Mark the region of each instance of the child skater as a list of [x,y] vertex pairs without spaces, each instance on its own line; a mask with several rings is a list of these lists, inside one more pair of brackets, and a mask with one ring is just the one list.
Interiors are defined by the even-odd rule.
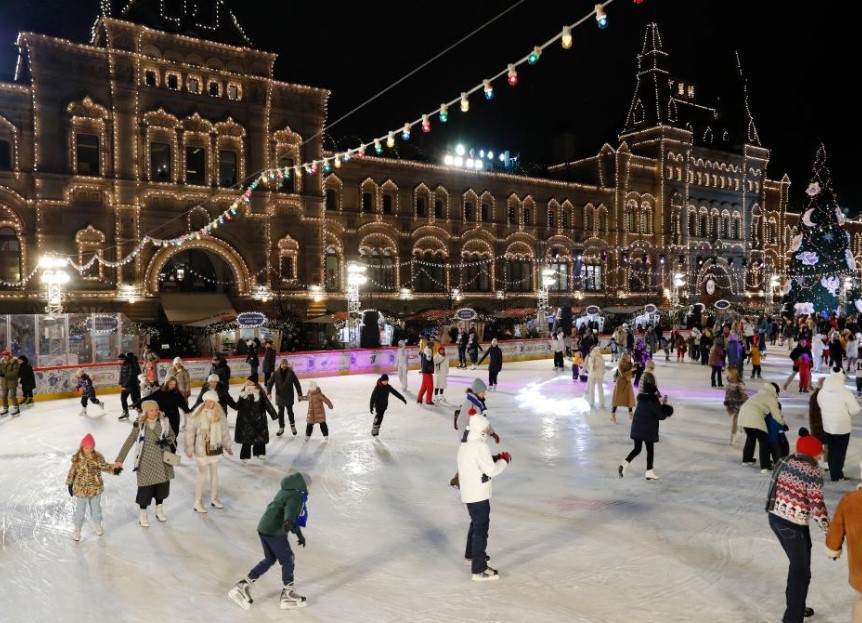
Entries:
[[403,395],[393,388],[389,383],[389,376],[383,373],[378,380],[370,398],[370,410],[373,415],[376,411],[371,432],[372,436],[377,437],[386,411],[388,407],[388,402],[390,394],[401,400],[406,406],[407,402]]
[[[619,361],[619,346],[615,338],[611,337],[609,343],[609,348],[611,356],[611,363]],[[665,340],[665,351],[667,355],[669,352],[667,346],[668,342]]]
[[447,386],[447,381],[449,370],[449,361],[444,348],[441,344],[433,357],[434,367],[434,401],[445,402],[444,393]]
[[402,392],[406,392],[408,387],[408,363],[406,347],[406,340],[403,339],[398,341],[398,349],[396,355],[396,365]]
[[294,583],[294,556],[287,537],[288,533],[292,533],[296,536],[298,545],[304,548],[306,544],[302,529],[306,524],[308,514],[305,506],[308,496],[308,490],[311,485],[311,476],[299,473],[292,473],[282,479],[280,489],[266,509],[257,526],[257,531],[265,557],[242,579],[228,592],[228,597],[244,609],[248,610],[253,602],[251,591],[252,586],[258,578],[269,570],[277,561],[281,564],[283,588],[280,599],[280,608],[284,610],[307,606],[307,598],[296,593]]
[[809,393],[811,382],[811,371],[813,363],[811,357],[807,352],[800,355],[797,361],[799,372],[799,393]]
[[77,499],[73,519],[74,525],[72,537],[74,541],[81,541],[81,529],[83,525],[87,507],[90,507],[90,516],[94,526],[95,533],[100,537],[104,532],[101,524],[102,518],[100,501],[104,488],[101,472],[105,471],[118,475],[122,469],[106,462],[102,454],[95,450],[95,442],[92,434],[87,434],[81,442],[78,452],[72,457],[70,470],[66,479],[66,484],[70,495]]
[[309,384],[309,391],[305,396],[301,396],[298,400],[309,402],[306,431],[306,442],[310,439],[315,424],[319,424],[325,441],[327,441],[329,432],[326,420],[326,412],[324,405],[331,409],[333,408],[331,401],[325,396],[315,382],[311,381]]
[[583,364],[581,352],[578,350],[572,351],[572,378],[573,382],[579,381],[580,375],[580,369]]
[[754,336],[752,339],[752,344],[749,356],[752,366],[751,379],[758,378],[758,379],[762,378],[761,373],[761,367],[762,353],[758,341],[758,337]]
[[88,401],[99,406],[104,412],[104,403],[98,400],[92,380],[83,368],[77,371],[75,375],[75,385],[76,389],[81,395],[81,405],[82,409],[79,413],[80,416],[87,416],[87,407]]
[[742,405],[748,398],[746,391],[744,382],[739,376],[738,369],[734,367],[727,369],[727,383],[724,403],[728,416],[732,418],[730,438],[729,445],[734,445],[736,438],[738,428],[737,424],[738,420],[739,411]]
[[642,447],[646,444],[647,458],[647,468],[645,476],[646,480],[659,480],[660,478],[653,470],[654,446],[659,440],[659,422],[673,414],[673,408],[666,404],[667,398],[659,399],[656,386],[650,382],[642,384],[632,422],[630,437],[634,442],[634,448],[618,467],[618,475],[622,479],[632,460],[640,454]]

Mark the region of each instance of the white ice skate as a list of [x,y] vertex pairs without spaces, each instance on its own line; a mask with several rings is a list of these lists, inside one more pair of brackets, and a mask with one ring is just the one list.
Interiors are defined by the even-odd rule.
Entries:
[[205,514],[208,512],[204,505],[203,505],[201,500],[196,500],[194,506],[193,505],[193,510],[198,513]]
[[97,536],[101,536],[104,534],[104,530],[101,524],[100,523],[96,523],[95,525],[94,523],[94,529],[95,533]]
[[76,526],[73,530],[72,536],[72,540],[78,542],[81,540],[81,529],[77,527]]
[[499,579],[499,575],[498,571],[490,567],[486,567],[486,569],[482,573],[476,574],[472,574],[471,580],[479,582],[494,581]]
[[82,417],[87,415],[87,411],[86,409],[82,409],[79,413],[79,416],[83,416]]
[[158,521],[162,522],[166,522],[167,518],[164,512],[162,504],[157,504],[155,508],[155,515]]
[[217,496],[212,498],[211,499],[211,504],[214,508],[219,509],[224,509],[224,505],[223,504]]
[[150,525],[148,519],[148,515],[146,509],[139,509],[139,525],[144,528],[148,528]]
[[280,610],[299,608],[307,606],[307,601],[305,597],[297,594],[294,589],[294,583],[289,583],[284,586],[280,599]]
[[660,476],[659,476],[652,470],[647,470],[646,474],[645,476],[646,480],[660,480]]
[[229,598],[245,610],[249,610],[253,602],[251,594],[251,583],[246,579],[244,579],[239,581],[236,585],[229,590],[227,594]]

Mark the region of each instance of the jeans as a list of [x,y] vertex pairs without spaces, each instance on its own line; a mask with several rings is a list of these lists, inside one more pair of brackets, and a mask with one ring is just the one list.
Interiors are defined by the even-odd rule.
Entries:
[[833,482],[844,478],[843,469],[847,450],[849,443],[850,433],[838,435],[823,432],[824,442],[829,445],[828,463],[830,471],[830,478]]
[[634,448],[625,459],[626,463],[630,463],[634,458],[640,454],[643,445],[646,445],[647,457],[647,470],[653,470],[654,448],[654,443],[649,441],[643,441],[639,439],[634,439]]
[[100,401],[96,397],[95,392],[91,393],[86,393],[82,395],[81,400],[81,404],[82,408],[86,409],[88,402],[92,402],[94,404],[99,405]]
[[[328,436],[328,427],[326,422],[320,422],[320,429],[324,437],[327,438]],[[306,427],[306,437],[310,437],[313,431],[314,424],[309,423]]]
[[278,407],[278,418],[279,426],[282,430],[285,426],[284,413],[286,408],[287,412],[290,425],[295,425],[295,418],[293,410],[293,404],[289,405],[279,404]]
[[240,460],[250,460],[253,450],[254,456],[266,456],[266,448],[265,444],[242,444],[240,452]]
[[467,363],[466,354],[466,345],[459,345],[458,350],[459,366],[466,367]]
[[711,385],[714,387],[718,386],[719,387],[723,387],[722,376],[722,366],[712,366],[711,379]]
[[87,507],[89,507],[91,519],[95,524],[101,524],[102,520],[101,504],[100,506],[101,495],[97,495],[92,497],[76,497],[75,500],[76,505],[73,517],[73,521],[75,528],[80,529],[83,525]]
[[634,383],[633,383],[636,388],[637,386],[638,388],[641,377],[642,376],[645,369],[643,366],[637,366],[635,370]]
[[264,554],[264,558],[249,572],[248,576],[251,580],[255,580],[268,571],[277,560],[282,565],[282,580],[285,585],[294,581],[294,555],[288,541],[287,535],[269,536],[258,533]]
[[480,502],[466,503],[467,509],[471,519],[466,542],[465,558],[472,560],[472,574],[482,574],[487,567],[486,552],[490,519],[490,503],[488,499]]
[[761,469],[772,469],[771,457],[772,449],[769,442],[769,438],[767,433],[756,428],[745,427],[746,439],[743,451],[743,457],[742,459],[744,463],[754,463],[754,452],[755,444],[759,445],[759,459]]
[[807,596],[811,574],[810,569],[812,543],[808,526],[795,524],[773,514],[769,513],[769,523],[771,528],[776,535],[789,560],[789,567],[786,588],[786,608],[782,621],[786,623],[803,623]]
[[132,399],[132,407],[139,407],[141,402],[140,386],[136,384],[135,385],[131,385],[122,389],[120,399],[123,413],[128,413],[128,405],[127,401],[130,395]]
[[18,408],[19,404],[17,398],[17,380],[16,384],[11,387],[6,387],[4,384],[3,390],[2,401],[4,409],[8,409],[8,394],[12,393],[11,394],[11,398],[13,407]]
[[385,414],[385,410],[381,410],[383,411],[377,411],[373,421],[373,426],[377,428],[381,426]]

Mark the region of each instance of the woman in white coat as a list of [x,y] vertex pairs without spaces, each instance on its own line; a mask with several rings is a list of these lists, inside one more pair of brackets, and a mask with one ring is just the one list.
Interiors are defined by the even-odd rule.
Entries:
[[588,378],[585,397],[590,407],[594,407],[596,403],[595,394],[598,393],[599,406],[603,409],[605,408],[605,400],[603,382],[603,377],[605,373],[605,362],[599,345],[593,346],[585,363],[588,374]]
[[217,467],[223,452],[233,455],[227,418],[219,403],[219,397],[217,392],[211,390],[204,393],[202,403],[187,418],[184,442],[184,449],[188,458],[195,458],[198,469],[196,483],[194,510],[199,513],[208,513],[202,501],[203,487],[208,475],[210,481],[211,505],[218,509],[225,508],[219,499]]
[[833,482],[846,479],[843,472],[843,468],[852,427],[851,416],[857,414],[861,409],[851,391],[845,387],[845,373],[839,368],[834,368],[832,373],[824,379],[823,386],[817,394],[817,403],[821,411],[824,436],[823,442],[829,446],[828,461],[830,473],[830,478]]
[[444,393],[447,386],[447,379],[449,372],[449,361],[442,344],[433,356],[434,368],[434,397],[435,401],[445,402]]
[[408,385],[408,362],[406,346],[406,340],[401,339],[398,343],[398,349],[396,355],[396,365],[398,376],[401,386],[401,390],[406,392]]
[[744,465],[755,465],[754,453],[755,443],[759,448],[759,461],[762,472],[771,471],[772,467],[772,454],[778,455],[770,445],[766,418],[769,414],[782,428],[786,426],[778,401],[779,388],[776,383],[767,383],[753,396],[743,403],[739,411],[738,424],[744,429],[746,436],[742,461]]
[[823,363],[824,354],[828,352],[823,339],[823,335],[816,333],[811,340],[811,347],[813,363],[813,372],[818,373],[821,371],[821,367]]

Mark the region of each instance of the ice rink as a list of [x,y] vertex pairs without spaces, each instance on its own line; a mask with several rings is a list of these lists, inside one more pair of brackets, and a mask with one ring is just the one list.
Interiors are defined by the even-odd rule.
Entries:
[[[741,443],[728,447],[729,421],[722,406],[723,390],[709,388],[709,367],[665,362],[659,356],[655,375],[677,412],[663,423],[654,466],[662,481],[644,481],[645,453],[635,460],[623,481],[615,469],[631,446],[625,410],[613,426],[606,410],[590,412],[583,398],[584,384],[572,382],[570,372],[553,373],[551,360],[505,364],[498,392],[488,394],[489,416],[514,462],[494,483],[489,553],[502,578],[497,582],[471,583],[469,568],[461,564],[469,516],[448,481],[456,469],[457,438],[451,423],[454,404],[475,375],[487,380],[487,370],[451,370],[447,406],[419,406],[414,402],[420,374],[411,372],[407,407],[392,399],[378,440],[370,437],[369,397],[377,375],[325,378],[318,381],[336,407],[329,413],[330,440],[324,444],[318,430],[308,443],[302,435],[307,404],[296,405],[301,435],[276,439],[277,423],[271,422],[266,464],[244,464],[226,456],[220,466],[222,510],[200,515],[192,511],[195,470],[191,461],[178,468],[165,508],[168,519],[144,529],[137,524],[132,452],[120,477],[105,475],[104,536],[97,537],[86,523],[81,543],[71,541],[73,504],[64,484],[71,455],[88,431],[108,461],[113,461],[131,425],[119,422],[119,395],[108,395],[105,414],[90,406],[90,417],[79,417],[76,399],[38,403],[17,418],[0,418],[0,619],[3,623],[219,621],[420,622],[568,622],[613,623],[651,622],[772,623],[782,620],[787,561],[763,513],[769,477],[741,464]],[[226,591],[261,558],[255,526],[283,475],[293,468],[313,473],[306,548],[296,550],[296,587],[310,602],[305,610],[279,611],[280,574],[277,566],[255,584],[253,608],[246,613],[226,598]],[[823,534],[812,526],[814,545],[809,605],[816,609],[815,621],[847,622],[854,593],[847,583],[846,555],[834,563],[823,554]],[[829,509],[858,484],[862,437],[857,419],[846,460],[851,481],[825,484]],[[795,445],[797,428],[807,420],[807,395],[798,394],[795,386],[780,396]],[[784,351],[772,349],[764,363],[764,381],[747,381],[750,396],[766,380],[783,380],[791,367]],[[609,406],[613,371],[609,366],[604,385]]]

